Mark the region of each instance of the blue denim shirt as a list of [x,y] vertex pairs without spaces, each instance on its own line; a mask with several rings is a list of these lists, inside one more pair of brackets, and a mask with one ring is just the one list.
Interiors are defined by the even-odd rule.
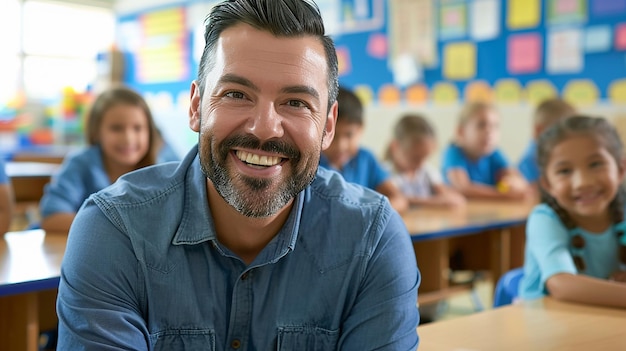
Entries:
[[420,279],[409,235],[400,217],[382,196],[365,188],[347,183],[337,172],[319,169],[314,182],[298,195],[285,225],[249,266],[217,240],[207,198],[206,183],[195,149],[179,164],[157,165],[127,174],[112,186],[90,197],[80,210],[71,228],[62,268],[57,307],[59,318],[59,350],[371,350],[415,350],[418,343],[416,328],[419,320],[416,302]]

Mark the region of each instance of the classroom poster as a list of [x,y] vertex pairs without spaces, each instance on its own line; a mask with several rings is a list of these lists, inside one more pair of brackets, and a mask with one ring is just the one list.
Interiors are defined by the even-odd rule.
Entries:
[[626,0],[591,0],[591,9],[594,15],[599,16],[616,16],[623,15],[626,11]]
[[401,99],[401,94],[399,89],[395,85],[389,84],[384,84],[380,89],[378,98],[379,102],[383,105],[394,106],[399,104]]
[[541,0],[508,0],[507,13],[507,24],[510,29],[514,30],[528,28],[533,28],[539,25],[541,17]]
[[358,85],[352,88],[354,92],[365,107],[372,103],[374,98],[374,94],[372,88],[368,85]]
[[563,89],[563,98],[574,106],[581,107],[592,106],[598,103],[599,96],[599,91],[595,83],[588,79],[570,80]]
[[609,93],[608,93],[611,103],[616,104],[626,104],[626,79],[620,79],[612,82],[609,88]]
[[500,33],[500,4],[498,0],[476,0],[470,4],[470,34],[472,39],[476,41],[482,41],[496,38]]
[[392,67],[393,79],[395,84],[401,87],[405,87],[412,84],[416,83],[422,79],[423,75],[421,66],[419,62],[414,59],[414,57],[408,54],[404,54],[396,57],[392,63]]
[[491,103],[494,97],[493,92],[489,84],[485,81],[481,80],[476,80],[478,81],[473,81],[467,84],[465,90],[465,101],[470,102],[480,102]]
[[350,52],[349,48],[344,46],[336,47],[336,51],[338,63],[338,75],[340,76],[348,74],[351,72],[351,65],[352,67]]
[[[340,5],[339,25],[334,30],[338,35],[342,34],[375,31],[382,29],[385,24],[384,14],[385,12],[385,0],[352,0],[348,2],[347,1],[334,1]],[[331,4],[325,4],[329,8]]]
[[549,74],[565,73],[577,73],[583,70],[582,34],[580,29],[565,29],[552,31],[548,32],[547,45],[547,58],[546,69]]
[[408,54],[413,56],[415,60],[420,63],[422,67],[431,67],[436,66],[438,62],[437,41],[435,32],[436,26],[435,21],[433,0],[391,0],[389,4],[389,14],[388,27],[390,47],[390,59],[392,63],[398,56]]
[[380,33],[374,33],[369,36],[366,49],[367,54],[372,57],[379,59],[383,59],[387,58],[388,54],[388,44],[387,35]]
[[432,98],[433,102],[437,105],[451,105],[456,103],[459,99],[459,93],[457,88],[455,84],[450,83],[446,82],[439,82],[435,83],[432,89]]
[[408,104],[418,105],[427,103],[428,97],[428,88],[423,84],[417,84],[410,86],[406,89],[405,94],[406,100]]
[[549,25],[583,23],[587,19],[587,0],[547,0],[547,16]]
[[494,98],[498,103],[503,104],[519,104],[523,97],[523,90],[521,85],[518,80],[510,78],[505,78],[497,81],[494,85]]
[[546,99],[551,98],[557,97],[558,93],[556,89],[550,81],[543,79],[528,82],[526,86],[526,96],[528,101],[533,104],[537,105]]
[[539,71],[541,67],[542,57],[542,43],[541,36],[536,33],[531,33],[529,34],[522,34],[512,35],[508,38],[507,49],[507,66],[509,73],[514,74],[534,73]]
[[476,45],[472,42],[459,42],[447,44],[444,48],[444,65],[443,76],[448,79],[455,80],[465,80],[474,78],[476,74]]
[[615,49],[618,50],[626,50],[626,23],[622,23],[618,25],[617,26],[615,32]]
[[467,21],[466,4],[462,2],[451,2],[449,3],[444,3],[440,5],[439,28],[439,34],[441,39],[449,39],[460,38],[466,36],[467,30]]
[[606,52],[610,50],[612,46],[612,28],[608,25],[597,25],[587,27],[585,31],[584,44],[584,48],[587,53],[593,53]]

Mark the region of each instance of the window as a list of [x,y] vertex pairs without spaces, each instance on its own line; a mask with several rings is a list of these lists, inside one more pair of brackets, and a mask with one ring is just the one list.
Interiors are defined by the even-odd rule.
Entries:
[[110,48],[114,44],[115,20],[112,9],[94,6],[82,5],[70,2],[37,0],[1,0],[0,5],[0,30],[4,33],[16,33],[10,36],[8,45],[3,45],[0,54],[0,77],[14,77],[14,81],[4,81],[0,86],[0,106],[22,89],[29,100],[42,102],[58,100],[64,88],[70,87],[79,92],[85,91],[94,81],[97,75],[97,54]]

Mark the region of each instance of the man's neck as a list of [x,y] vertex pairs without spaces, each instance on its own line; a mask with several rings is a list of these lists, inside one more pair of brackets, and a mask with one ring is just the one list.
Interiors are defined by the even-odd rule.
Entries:
[[211,182],[207,179],[207,194],[211,213],[215,227],[217,237],[221,244],[222,244],[239,256],[246,264],[250,264],[262,250],[274,237],[280,230],[286,221],[293,205],[293,200],[276,214],[269,217],[257,218],[246,217],[238,212],[231,206],[219,195]]

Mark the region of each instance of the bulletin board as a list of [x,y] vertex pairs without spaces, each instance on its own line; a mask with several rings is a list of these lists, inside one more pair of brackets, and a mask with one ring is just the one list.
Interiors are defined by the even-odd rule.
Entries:
[[[373,30],[336,34],[335,41],[340,61],[340,83],[355,89],[364,100],[392,104],[399,102],[449,104],[464,100],[488,100],[503,103],[535,103],[549,96],[559,95],[579,105],[593,105],[603,100],[626,105],[626,0],[386,0],[385,5],[385,24]],[[344,4],[341,11],[350,11],[350,4]],[[374,8],[377,2],[373,0],[368,3]]]

